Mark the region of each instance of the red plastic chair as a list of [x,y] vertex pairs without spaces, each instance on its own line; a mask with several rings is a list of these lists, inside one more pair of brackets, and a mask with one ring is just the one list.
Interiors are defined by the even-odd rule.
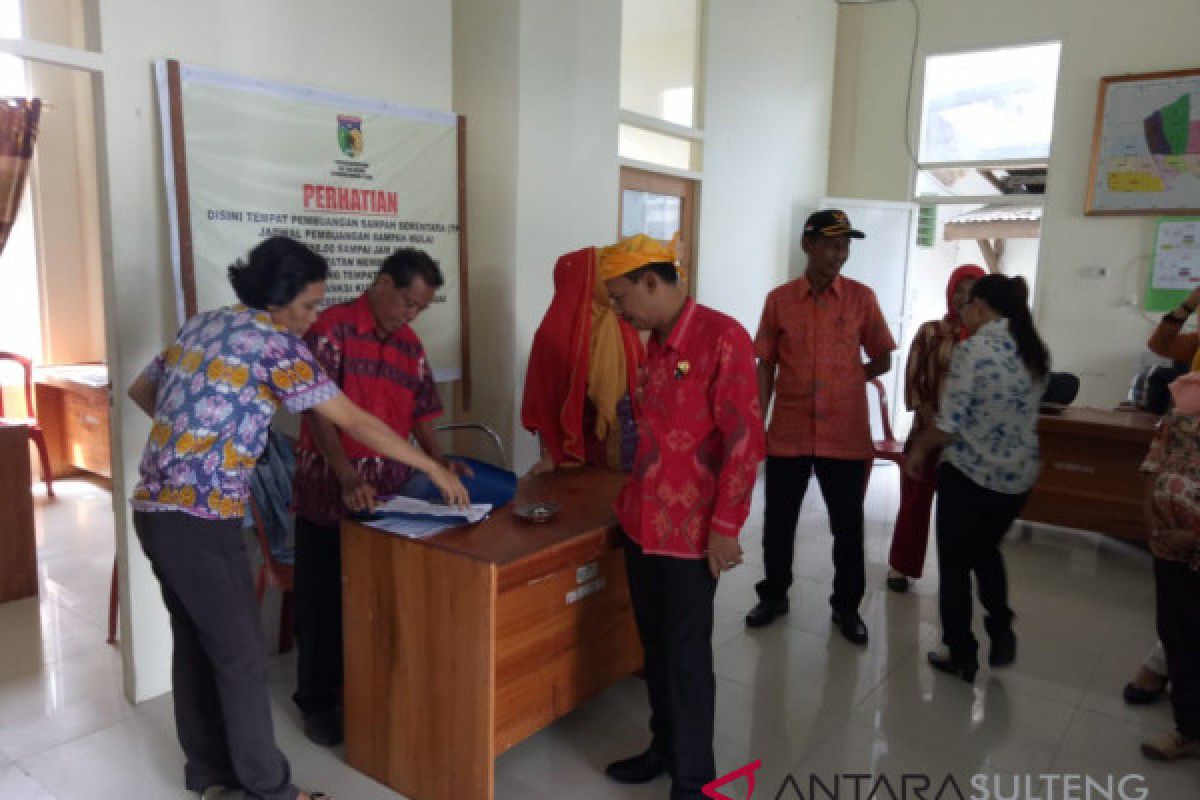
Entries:
[[869,382],[877,392],[884,437],[882,440],[873,440],[874,457],[902,465],[904,461],[903,444],[895,438],[890,424],[890,417],[886,391],[881,381],[877,377]]
[[256,579],[256,596],[261,607],[266,588],[272,588],[281,592],[282,602],[278,647],[280,653],[288,652],[293,645],[294,634],[293,609],[294,567],[275,560],[268,541],[264,522],[258,506],[252,494],[248,500],[254,521],[255,534],[261,551],[262,559]]
[[890,424],[890,417],[886,390],[880,379],[876,378],[869,381],[877,393],[884,438],[880,440],[873,440],[873,458],[867,473],[867,483],[876,460],[885,460],[894,463],[902,469],[905,463],[904,444],[895,438]]
[[54,497],[51,467],[44,433],[37,421],[33,402],[32,379],[32,362],[23,356],[10,352],[0,351],[0,361],[12,361],[20,365],[24,374],[25,413],[29,416],[21,417],[7,417],[5,413],[2,392],[0,392],[0,421],[11,424],[25,425],[38,451],[43,479],[49,497]]

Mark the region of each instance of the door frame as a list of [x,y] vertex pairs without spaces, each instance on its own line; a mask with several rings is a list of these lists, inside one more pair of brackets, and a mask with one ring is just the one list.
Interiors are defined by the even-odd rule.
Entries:
[[697,226],[696,221],[700,184],[698,180],[636,167],[621,165],[618,195],[617,238],[621,238],[621,223],[623,216],[624,190],[642,191],[657,194],[676,196],[681,198],[679,239],[680,245],[679,263],[685,277],[688,294],[694,298],[696,292],[697,240]]
[[821,210],[834,208],[848,211],[853,222],[853,209],[887,209],[908,212],[908,227],[904,252],[904,268],[901,292],[901,304],[897,330],[891,331],[899,349],[893,352],[892,366],[888,374],[893,375],[892,385],[888,386],[888,381],[882,381],[888,392],[889,423],[893,429],[897,429],[897,421],[903,414],[903,396],[907,353],[899,350],[905,340],[905,333],[912,325],[912,312],[909,300],[910,279],[913,260],[912,256],[918,224],[918,203],[906,201],[891,201],[823,196],[816,207]]

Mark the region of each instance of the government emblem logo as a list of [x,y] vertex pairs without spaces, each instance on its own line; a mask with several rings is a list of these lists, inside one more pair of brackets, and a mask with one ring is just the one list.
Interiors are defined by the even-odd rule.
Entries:
[[364,143],[361,117],[342,115],[338,115],[338,132],[337,130],[339,148],[348,158],[357,158],[363,151]]

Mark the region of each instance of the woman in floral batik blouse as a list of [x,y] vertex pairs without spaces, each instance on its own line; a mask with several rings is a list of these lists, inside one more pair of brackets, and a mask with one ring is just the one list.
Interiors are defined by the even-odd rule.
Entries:
[[1141,470],[1150,474],[1146,484],[1146,507],[1150,549],[1153,555],[1156,596],[1156,628],[1164,650],[1175,728],[1143,742],[1140,749],[1149,758],[1168,761],[1200,755],[1200,616],[1196,613],[1200,605],[1200,373],[1193,371],[1170,384],[1174,408],[1164,417]]
[[129,389],[129,395],[153,420],[132,501],[135,529],[159,581],[172,626],[174,650],[172,672],[177,733],[185,756],[186,788],[203,794],[218,786],[239,789],[261,800],[309,800],[326,796],[319,792],[300,792],[292,783],[288,762],[275,744],[266,680],[266,653],[241,530],[250,473],[266,444],[270,423],[277,409],[320,414],[375,450],[427,473],[451,504],[467,503],[466,491],[456,477],[349,401],[321,370],[300,337],[315,320],[329,270],[324,258],[286,236],[264,240],[229,270],[229,279],[242,304],[200,313],[185,323],[173,344],[146,367]]

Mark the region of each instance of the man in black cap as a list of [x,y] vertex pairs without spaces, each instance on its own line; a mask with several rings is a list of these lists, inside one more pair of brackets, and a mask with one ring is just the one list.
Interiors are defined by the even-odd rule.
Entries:
[[864,593],[863,498],[873,451],[865,383],[889,370],[895,344],[871,288],[839,274],[849,254],[850,240],[866,236],[853,228],[844,211],[828,210],[813,213],[805,224],[802,245],[808,259],[805,274],[769,293],[755,341],[760,398],[765,413],[774,394],[767,439],[766,504],[763,536],[765,579],[756,586],[761,601],[746,615],[747,627],[761,628],[787,612],[798,515],[810,477],[814,471],[830,516],[835,574],[831,599],[833,625],[853,644],[865,645],[868,635],[858,609]]

